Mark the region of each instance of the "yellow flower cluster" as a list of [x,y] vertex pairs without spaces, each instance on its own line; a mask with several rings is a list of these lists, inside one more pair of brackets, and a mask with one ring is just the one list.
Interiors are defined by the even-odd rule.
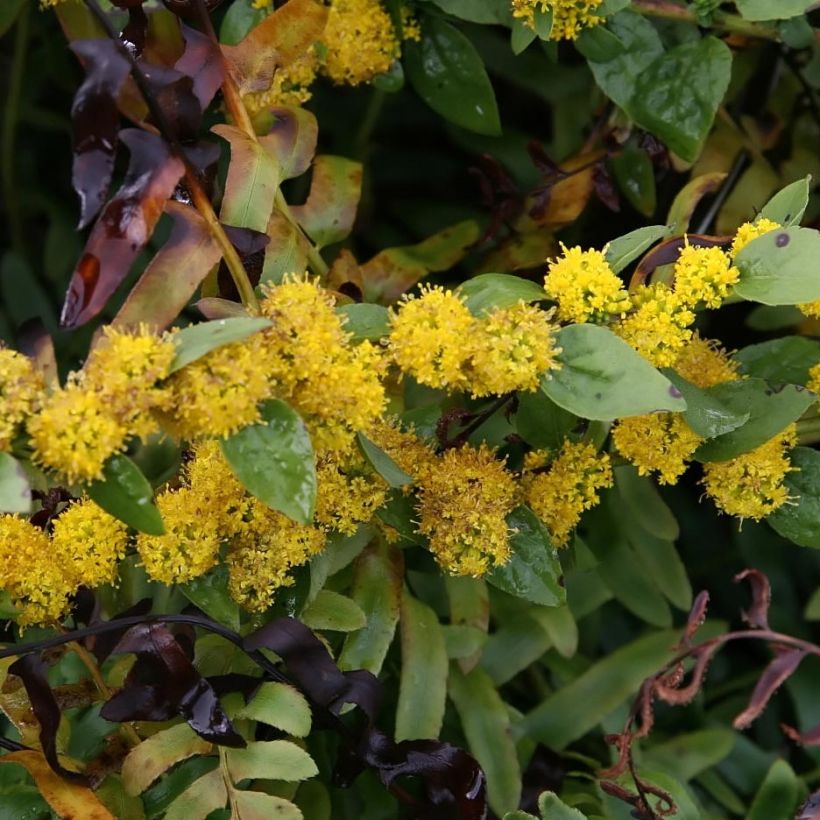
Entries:
[[418,532],[429,538],[429,547],[444,571],[458,575],[481,576],[494,566],[504,564],[510,556],[509,531],[506,518],[515,506],[516,486],[514,478],[486,444],[476,449],[468,446],[446,450],[427,473],[420,487],[418,508],[420,517]]
[[548,454],[540,450],[528,454],[522,479],[525,501],[547,527],[556,545],[563,546],[568,542],[569,536],[580,520],[582,512],[598,504],[600,490],[613,484],[611,461],[608,455],[598,453],[593,445],[588,443],[577,443],[567,440],[546,471],[541,472],[548,459]]
[[760,217],[753,223],[746,222],[738,228],[732,243],[730,251],[731,256],[734,257],[747,245],[753,240],[769,232],[781,228],[780,224],[764,217]]
[[0,451],[8,450],[17,431],[22,423],[34,410],[45,388],[42,378],[29,358],[15,351],[0,347]]
[[369,521],[377,510],[385,501],[388,488],[387,483],[366,466],[361,458],[351,458],[342,463],[333,458],[321,460],[317,466],[317,484],[318,488],[315,518],[316,522],[325,529],[334,530],[346,535],[352,535],[361,523]]
[[19,517],[8,515],[0,516],[0,588],[8,592],[20,613],[17,620],[20,625],[47,624],[62,619],[67,611],[70,597],[82,586],[94,587],[116,581],[118,562],[125,553],[127,542],[127,528],[91,501],[83,500],[72,504],[55,519],[52,536]]
[[612,318],[625,315],[631,306],[630,298],[620,279],[612,270],[602,252],[595,250],[583,250],[577,246],[569,249],[564,247],[562,256],[549,263],[545,283],[545,290],[549,298],[557,302],[557,313],[560,320],[568,322],[608,321]]
[[788,501],[788,493],[783,481],[792,468],[787,452],[797,444],[796,426],[792,424],[778,435],[754,450],[728,461],[705,464],[703,482],[706,491],[720,510],[734,516],[759,520],[769,515]]
[[123,449],[130,436],[145,436],[158,428],[153,412],[164,407],[167,396],[157,385],[168,374],[176,348],[168,336],[158,338],[142,326],[135,334],[108,327],[100,343],[91,352],[83,370],[70,374],[67,384],[44,398],[38,412],[28,420],[28,429],[37,463],[61,474],[70,483],[100,478],[106,458]]
[[600,24],[604,19],[596,13],[604,0],[512,0],[513,17],[522,20],[530,29],[535,27],[535,14],[552,12],[553,16],[552,32],[549,39],[556,40],[575,40],[583,29]]
[[262,92],[250,93],[243,97],[244,104],[253,115],[279,105],[295,106],[302,105],[310,100],[312,96],[311,87],[316,79],[319,63],[314,50],[310,50],[289,64],[276,68],[270,88]]
[[[620,454],[633,464],[641,475],[657,474],[658,481],[663,484],[674,484],[685,471],[692,456],[703,441],[688,425],[680,413],[656,413],[619,419],[612,430],[613,441]],[[714,343],[696,335],[682,348],[672,367],[682,376],[699,387],[704,388],[735,379],[737,375],[737,365]]]
[[701,304],[710,308],[718,308],[739,279],[739,270],[733,266],[731,258],[718,247],[697,247],[686,243],[681,251],[674,267],[674,293],[687,307],[694,308]]
[[430,387],[469,391],[475,398],[519,390],[536,390],[541,375],[559,366],[556,357],[559,352],[554,340],[555,329],[550,320],[550,314],[523,302],[493,311],[480,319],[473,317],[459,294],[436,287],[422,287],[420,296],[406,298],[391,316],[390,351],[400,369],[412,375],[417,381]]
[[809,371],[809,377],[806,387],[816,393],[820,394],[820,363],[812,367]]

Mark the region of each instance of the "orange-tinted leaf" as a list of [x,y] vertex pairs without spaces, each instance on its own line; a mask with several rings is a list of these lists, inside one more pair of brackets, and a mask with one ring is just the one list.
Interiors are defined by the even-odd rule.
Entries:
[[474,221],[468,220],[447,228],[415,245],[386,249],[360,267],[364,283],[366,301],[391,303],[430,273],[447,270],[463,258],[480,235],[480,229]]
[[259,283],[270,282],[280,283],[285,274],[304,272],[307,266],[307,243],[304,237],[290,221],[279,210],[273,210],[268,225],[267,232],[270,242],[266,249],[263,268]]
[[70,782],[57,775],[50,767],[41,753],[33,750],[11,752],[0,757],[0,763],[15,763],[24,767],[32,776],[40,793],[59,817],[80,820],[115,820],[115,818],[99,800],[91,789]]
[[185,170],[182,161],[171,155],[162,138],[146,132],[130,129],[120,132],[120,138],[131,150],[131,159],[123,186],[107,205],[93,229],[70,282],[61,317],[61,324],[66,327],[75,327],[88,321],[101,311],[110,297],[126,276],[136,257],[149,240],[166,203]]
[[221,251],[203,219],[194,208],[170,200],[166,206],[166,212],[174,219],[174,227],[168,240],[150,263],[133,289],[115,318],[113,324],[134,327],[145,321],[159,330],[171,324],[192,297],[201,282],[221,257]]
[[313,176],[306,204],[292,208],[294,216],[319,248],[344,240],[352,230],[361,193],[363,169],[361,163],[337,156],[321,155],[316,158],[313,167]]
[[317,41],[323,33],[327,18],[328,9],[316,0],[290,0],[286,4],[264,19],[236,46],[222,45],[223,53],[227,56],[240,89],[243,93],[265,91],[270,87],[275,69],[293,62]]

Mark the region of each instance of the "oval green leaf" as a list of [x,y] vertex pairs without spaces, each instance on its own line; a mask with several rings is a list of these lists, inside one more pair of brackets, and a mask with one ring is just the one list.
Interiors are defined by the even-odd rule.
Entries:
[[343,305],[336,308],[336,312],[344,318],[344,330],[351,334],[354,342],[365,340],[376,341],[388,335],[390,328],[389,310],[381,305],[362,303],[356,304]]
[[360,450],[374,470],[393,488],[399,488],[413,483],[413,478],[402,470],[391,457],[363,434],[360,431],[357,435],[357,440]]
[[266,779],[293,782],[307,779],[319,773],[313,760],[307,752],[293,743],[285,740],[251,742],[244,748],[231,748],[226,751],[227,766],[232,778],[236,781],[247,779]]
[[236,317],[204,322],[189,326],[176,333],[172,338],[177,350],[176,355],[170,369],[172,373],[193,362],[215,349],[229,343],[242,340],[259,331],[271,326],[271,322],[264,318]]
[[590,324],[569,325],[557,333],[556,340],[562,351],[559,357],[561,368],[541,380],[541,390],[558,405],[578,416],[592,420],[608,420],[662,410],[681,412],[686,409],[686,403],[672,383],[627,344],[608,329]]
[[473,277],[461,285],[458,290],[470,311],[477,316],[483,316],[494,309],[512,306],[521,301],[534,302],[548,298],[542,286],[535,282],[511,275],[495,273],[486,273]]
[[246,426],[222,442],[222,450],[234,474],[250,493],[273,509],[283,513],[299,523],[308,524],[313,520],[317,486],[314,453],[308,432],[301,418],[291,407],[281,400],[270,400],[261,406],[262,423]]
[[614,272],[618,273],[640,256],[659,240],[669,235],[670,229],[666,226],[659,225],[639,228],[608,243],[605,249],[605,258]]
[[820,548],[820,452],[806,447],[796,447],[791,454],[791,462],[795,470],[787,474],[785,483],[791,502],[783,505],[766,519],[776,532],[796,544],[807,547]]
[[149,482],[133,461],[123,454],[114,454],[104,465],[102,479],[90,483],[86,489],[89,496],[98,506],[124,523],[141,532],[153,535],[160,535],[165,532],[160,513],[153,501],[153,490]]
[[233,600],[228,591],[228,575],[227,568],[223,563],[204,575],[200,576],[189,582],[178,586],[184,595],[196,606],[211,618],[235,631],[239,630],[240,620],[238,604]]
[[306,737],[310,731],[311,723],[311,712],[309,704],[302,694],[292,686],[277,682],[266,682],[261,684],[250,702],[237,714],[237,718],[244,718],[262,722],[279,729],[295,737]]
[[319,591],[314,600],[302,611],[300,618],[309,628],[316,630],[327,630],[343,632],[351,632],[361,629],[367,625],[367,619],[366,614],[356,602],[345,596],[330,590],[323,589]]
[[820,342],[801,336],[787,336],[746,347],[734,354],[733,358],[740,363],[744,374],[760,378],[796,384],[805,384],[809,378],[809,370],[820,362]]
[[811,176],[807,176],[788,185],[772,197],[761,210],[760,217],[769,219],[785,227],[789,227],[799,225],[809,201]]

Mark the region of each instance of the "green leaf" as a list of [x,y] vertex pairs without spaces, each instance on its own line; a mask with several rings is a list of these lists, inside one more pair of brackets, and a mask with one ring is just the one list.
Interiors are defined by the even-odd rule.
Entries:
[[621,339],[608,329],[590,324],[577,324],[562,328],[555,338],[562,351],[558,358],[562,367],[541,380],[541,390],[558,405],[581,417],[593,420],[607,420],[661,410],[684,411],[686,404],[670,381]]
[[801,336],[787,336],[743,348],[734,354],[733,358],[740,363],[744,374],[774,381],[796,384],[805,384],[809,378],[809,370],[820,362],[820,342]]
[[528,615],[539,624],[548,636],[552,644],[561,656],[569,658],[573,657],[577,651],[579,634],[577,624],[569,607],[565,605],[556,607],[533,607],[528,610]]
[[627,112],[641,125],[663,140],[671,150],[689,163],[696,159],[712,126],[716,112],[726,92],[731,74],[732,57],[730,49],[722,40],[707,36],[677,46],[652,62],[638,77]]
[[273,509],[281,512],[299,523],[308,524],[313,520],[317,487],[314,455],[308,431],[299,415],[282,400],[269,400],[261,406],[263,422],[246,427],[221,442],[223,452],[234,474],[250,493]]
[[210,813],[225,806],[228,798],[227,790],[222,772],[218,769],[201,777],[192,784],[173,801],[164,816],[164,820],[205,820]]
[[518,434],[534,448],[552,450],[559,449],[571,430],[578,424],[579,420],[575,415],[560,407],[540,391],[521,393],[518,397],[518,405],[514,419]]
[[[778,0],[774,2],[770,0],[735,0],[739,12],[746,19],[752,21],[763,21],[787,19],[805,13],[812,4],[812,0]],[[770,820],[776,820],[773,816]]]
[[393,488],[403,487],[413,483],[413,478],[402,470],[392,458],[362,433],[358,431],[357,440],[360,450],[368,462],[379,475]]
[[450,624],[441,627],[445,642],[447,657],[454,660],[464,660],[480,653],[487,641],[487,632],[474,626]]
[[624,43],[611,31],[600,25],[590,28],[583,29],[575,41],[576,48],[586,59],[593,62],[602,63],[616,58],[625,51]]
[[236,717],[259,721],[279,729],[295,737],[305,737],[309,734],[311,726],[311,712],[310,707],[304,696],[292,686],[277,682],[263,682],[256,692],[251,701],[238,712]]
[[657,208],[654,167],[647,151],[630,142],[618,153],[610,157],[609,164],[618,186],[630,204],[641,214],[646,217],[651,217]]
[[785,484],[790,500],[766,519],[776,532],[796,544],[806,547],[820,548],[820,451],[805,447],[797,447],[791,453],[790,459],[794,470],[786,475]]
[[222,564],[207,573],[179,586],[183,594],[195,605],[211,618],[235,631],[239,631],[240,619],[239,608],[237,604],[228,592],[228,573],[226,565]]
[[219,32],[219,39],[221,43],[229,45],[236,45],[263,19],[267,16],[268,10],[264,8],[254,8],[251,0],[234,0],[228,8],[222,21]]
[[660,239],[669,235],[670,229],[666,226],[657,225],[639,228],[608,243],[605,248],[606,260],[615,273],[619,273],[633,261],[638,258]]
[[724,383],[708,389],[708,393],[717,398],[719,402],[737,413],[749,412],[749,420],[739,427],[702,444],[695,454],[696,459],[704,462],[725,461],[752,450],[768,441],[801,416],[816,399],[814,394],[802,387],[794,385],[771,386],[762,379],[750,378],[745,380]]
[[672,771],[679,780],[686,782],[719,763],[732,752],[735,741],[734,733],[731,729],[721,728],[710,728],[676,735],[670,739],[652,746],[644,752],[645,765],[650,768],[662,771]]
[[182,723],[160,731],[144,740],[130,751],[122,764],[122,778],[128,795],[138,795],[145,791],[156,779],[173,766],[181,761],[194,756],[208,754],[212,748],[212,744],[195,734],[187,723]]
[[486,577],[488,583],[517,597],[545,606],[559,606],[565,602],[565,592],[559,581],[562,571],[556,550],[551,543],[548,531],[530,509],[522,506],[513,511],[507,520],[511,532],[510,543],[512,551],[510,559],[503,565],[494,567]]
[[779,306],[758,305],[750,311],[746,318],[746,325],[753,330],[762,331],[780,330],[791,327],[805,320],[805,316],[797,307],[789,305]]
[[483,316],[495,309],[509,307],[521,301],[534,302],[548,298],[542,286],[534,282],[512,275],[493,273],[486,273],[474,277],[461,284],[458,290],[470,311],[476,316]]
[[791,820],[794,816],[799,796],[800,784],[793,770],[785,760],[779,759],[773,762],[746,815],[746,820]]
[[411,84],[424,101],[437,113],[457,125],[480,134],[497,135],[501,133],[501,126],[494,92],[480,56],[468,38],[456,28],[440,18],[430,16],[424,19],[422,26],[422,38],[420,44],[409,40],[405,44],[404,66]]
[[174,334],[172,340],[176,347],[176,355],[170,369],[172,373],[197,360],[213,350],[229,343],[242,340],[259,331],[271,326],[271,322],[264,318],[237,317],[206,322],[191,325]]
[[816,263],[820,250],[820,232],[806,228],[792,227],[767,233],[753,240],[736,255],[735,264],[740,271],[740,278],[735,287],[735,293],[745,299],[769,305],[791,305],[820,299],[820,267]]
[[217,123],[211,130],[230,143],[231,155],[220,214],[221,221],[231,226],[248,228],[261,232],[266,231],[280,179],[280,168],[275,155],[276,143],[270,144],[269,137],[254,139],[235,126]]
[[[219,764],[215,758],[195,757],[183,762],[170,770],[147,791],[143,794],[142,799],[149,817],[165,817],[165,813],[171,804],[203,775],[213,770]],[[183,820],[192,820],[182,813]]]
[[[489,592],[486,582],[482,579],[460,576],[448,576],[443,579],[449,604],[450,623],[455,626],[464,626],[472,628],[483,634],[481,645],[485,643],[489,626],[490,614]],[[481,650],[478,646],[473,653],[459,659],[459,666],[465,674],[475,667],[481,656]]]
[[445,709],[448,675],[448,659],[443,632],[436,613],[425,604],[413,597],[405,586],[402,596],[400,621],[401,655],[401,670],[396,717],[395,737],[397,741],[421,739],[437,739],[441,730]]
[[462,675],[456,664],[451,667],[449,692],[460,718],[469,748],[485,772],[487,779],[488,802],[495,813],[502,816],[505,812],[515,810],[521,800],[521,772],[515,747],[511,734],[510,719],[507,709],[490,677],[481,669],[475,669],[468,675]]
[[92,481],[86,488],[89,497],[104,510],[134,529],[152,535],[160,535],[165,532],[160,513],[153,501],[153,489],[148,481],[133,461],[124,455],[116,454],[108,459],[103,468],[103,479]]
[[820,586],[814,592],[806,605],[804,612],[804,618],[809,621],[815,621],[820,620]]
[[484,24],[492,24],[511,25],[512,21],[511,9],[508,0],[432,0],[433,3],[447,13],[459,19],[469,22]]
[[674,541],[657,537],[634,525],[634,520],[623,517],[622,522],[631,548],[642,571],[675,607],[686,612],[691,608],[693,594],[691,584],[687,575],[685,566],[675,546]]
[[336,308],[336,312],[345,318],[344,329],[351,334],[354,342],[365,340],[376,341],[389,335],[390,326],[389,313],[388,309],[381,305],[363,303],[343,305]]
[[654,26],[640,15],[628,9],[616,14],[606,22],[606,27],[623,45],[623,51],[610,59],[603,61],[589,60],[589,65],[597,84],[606,95],[618,105],[628,111],[632,100],[639,77],[647,70],[652,62],[663,54],[663,46],[659,35]]
[[665,630],[646,635],[616,650],[594,664],[577,678],[562,687],[527,714],[517,729],[521,736],[525,734],[559,751],[591,730],[615,709],[636,693],[644,679],[655,672],[674,656],[674,647],[680,636],[676,630]]
[[236,808],[235,820],[288,820],[304,820],[303,814],[295,804],[281,797],[256,791],[234,790],[232,799]]
[[664,372],[684,397],[687,407],[683,414],[683,418],[691,429],[704,439],[710,439],[737,429],[748,421],[751,414],[742,407],[731,407],[724,403],[721,397],[713,394],[707,389],[700,388],[690,383],[671,370],[665,369]]
[[658,538],[673,541],[679,537],[680,531],[676,518],[661,497],[654,482],[646,476],[640,476],[635,468],[629,465],[621,465],[614,470],[615,482],[618,493],[624,505],[624,511],[629,513],[630,519],[635,521],[644,531]]
[[280,780],[294,782],[308,779],[318,774],[318,768],[309,754],[294,743],[283,740],[249,742],[244,749],[230,748],[225,752],[228,769],[233,780],[256,779]]
[[356,561],[352,593],[353,599],[367,615],[367,627],[347,636],[337,663],[343,670],[366,669],[376,675],[380,671],[388,650],[392,642],[399,617],[404,570],[402,553],[394,547],[381,543],[374,543],[364,550]]
[[538,807],[542,820],[585,820],[585,816],[580,811],[567,805],[552,791],[546,791],[541,794],[538,800]]
[[32,504],[30,483],[25,470],[19,462],[6,452],[0,452],[0,513],[26,514],[30,512]]
[[809,175],[788,185],[772,197],[763,207],[758,218],[767,218],[785,227],[798,226],[809,202],[811,176]]
[[294,216],[319,249],[343,240],[351,233],[361,195],[363,168],[361,163],[340,156],[320,155],[314,161],[310,192],[305,204],[291,208]]
[[27,0],[6,0],[0,7],[0,36],[6,33],[14,24],[19,14]]
[[537,38],[537,33],[520,19],[514,19],[512,25],[510,44],[513,54],[517,56],[524,52],[529,45]]
[[365,613],[356,602],[345,596],[330,590],[320,590],[315,598],[300,615],[300,619],[310,628],[316,630],[327,630],[345,632],[351,632],[364,628],[367,623],[367,618]]

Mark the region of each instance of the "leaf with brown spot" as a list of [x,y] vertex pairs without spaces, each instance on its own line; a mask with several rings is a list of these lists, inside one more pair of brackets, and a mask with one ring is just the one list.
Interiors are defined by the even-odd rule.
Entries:
[[172,217],[174,224],[170,237],[149,264],[111,324],[123,327],[136,327],[145,321],[158,330],[170,325],[191,299],[200,283],[221,258],[221,250],[204,220],[194,208],[170,200],[166,205],[166,213]]
[[293,215],[317,246],[321,248],[347,238],[352,231],[361,194],[363,169],[362,164],[339,156],[321,155],[314,160],[311,187],[306,203],[292,208]]
[[328,8],[315,0],[290,0],[255,26],[241,42],[235,46],[221,45],[222,50],[231,65],[231,69],[241,93],[266,91],[270,87],[276,68],[288,65],[304,54],[310,47],[320,39],[326,25]]
[[772,696],[777,690],[796,670],[806,655],[805,651],[797,649],[784,649],[779,652],[766,668],[759,679],[753,691],[749,704],[745,710],[736,716],[733,722],[733,726],[740,730],[748,728],[755,719],[763,712]]
[[742,613],[743,619],[752,627],[767,630],[769,629],[768,618],[768,611],[771,600],[771,588],[767,576],[756,569],[748,568],[735,575],[733,579],[736,583],[745,580],[749,581],[752,593],[752,604],[748,611]]
[[72,183],[80,199],[80,218],[78,227],[82,229],[90,223],[104,204],[114,166],[120,119],[117,102],[119,94],[130,70],[129,64],[113,41],[106,39],[77,41],[69,45],[81,62],[86,72],[86,77],[75,95],[71,111],[73,130],[73,160]]
[[364,283],[366,301],[392,303],[430,273],[447,270],[464,258],[480,235],[479,225],[470,219],[440,231],[415,245],[385,249],[360,267]]
[[61,325],[72,328],[85,323],[98,314],[127,275],[136,257],[150,239],[166,203],[184,172],[183,162],[172,155],[163,140],[156,135],[128,128],[120,133],[120,138],[131,150],[131,160],[122,188],[106,206],[94,227],[71,279],[61,315]]
[[692,215],[703,197],[716,191],[727,177],[727,173],[719,172],[713,172],[699,176],[692,180],[678,192],[670,208],[666,222],[670,227],[671,234],[682,235],[687,231]]
[[8,753],[0,757],[0,763],[15,763],[24,767],[33,778],[40,793],[58,816],[67,820],[116,820],[109,811],[98,799],[91,789],[68,781],[54,772],[40,752],[31,750]]

